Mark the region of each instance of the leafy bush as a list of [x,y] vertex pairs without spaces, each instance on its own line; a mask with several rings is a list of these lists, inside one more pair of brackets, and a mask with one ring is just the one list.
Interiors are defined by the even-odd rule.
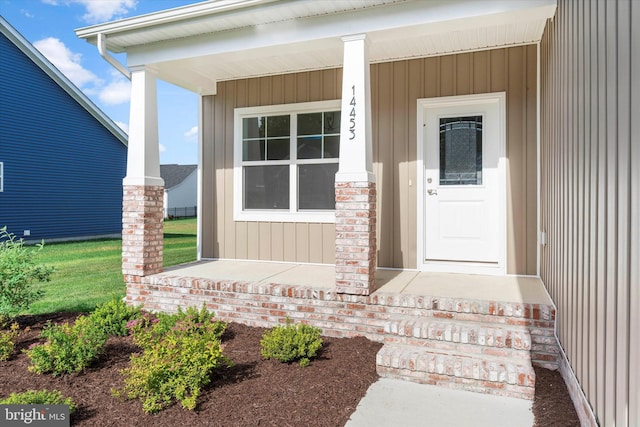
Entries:
[[14,234],[7,232],[7,226],[0,228],[0,317],[13,317],[26,308],[32,303],[42,297],[43,292],[33,286],[37,283],[49,281],[53,268],[37,264],[35,260],[36,255],[44,247],[44,241],[32,248],[24,247],[23,239],[16,239]]
[[20,393],[13,393],[7,398],[3,400],[0,400],[0,404],[20,404],[22,405],[35,404],[54,405],[61,404],[69,406],[70,413],[74,412],[77,406],[70,397],[65,398],[62,393],[56,390],[49,391],[46,389],[41,390],[30,390]]
[[113,394],[131,399],[138,398],[143,402],[143,411],[150,413],[155,413],[170,405],[174,397],[184,408],[194,409],[202,387],[210,382],[211,373],[217,368],[230,366],[231,362],[222,353],[220,338],[226,327],[225,323],[217,321],[204,307],[201,311],[191,308],[173,315],[160,315],[155,324],[147,315],[129,324],[134,340],[144,351],[140,354],[132,354],[130,367],[122,370],[125,385],[122,390],[112,390]]
[[290,362],[298,359],[301,367],[309,365],[310,359],[316,356],[317,352],[322,346],[322,340],[320,337],[321,330],[319,328],[303,324],[292,325],[288,318],[286,325],[277,326],[268,331],[262,336],[261,343],[261,354],[266,359],[274,359],[284,362]]
[[89,319],[95,324],[107,335],[126,336],[128,332],[127,327],[128,322],[141,316],[140,308],[127,305],[122,299],[121,300],[113,296],[111,300],[100,305],[90,314]]
[[[5,361],[9,359],[13,354],[15,349],[15,344],[16,340],[21,333],[18,323],[13,323],[8,330],[4,331],[0,331],[0,361]],[[29,329],[27,328],[25,331]]]
[[71,326],[67,323],[57,325],[47,324],[41,332],[41,337],[48,339],[44,344],[38,344],[25,351],[31,360],[29,371],[42,374],[51,372],[55,376],[65,373],[78,372],[85,368],[100,355],[107,338],[106,334],[87,316],[81,316],[76,319],[75,325]]

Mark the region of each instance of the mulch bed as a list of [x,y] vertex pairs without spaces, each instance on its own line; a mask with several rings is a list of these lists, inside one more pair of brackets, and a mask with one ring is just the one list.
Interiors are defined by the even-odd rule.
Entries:
[[[263,360],[260,356],[260,339],[265,329],[230,323],[223,337],[224,353],[234,362],[234,366],[217,374],[199,399],[199,403],[195,411],[188,411],[175,404],[156,415],[145,415],[138,400],[126,401],[113,397],[110,390],[123,386],[120,370],[128,366],[130,355],[138,350],[129,337],[109,339],[104,353],[98,361],[83,373],[59,376],[41,375],[28,372],[29,360],[21,350],[38,341],[40,331],[47,320],[54,322],[72,322],[78,314],[62,313],[51,316],[25,316],[18,319],[22,327],[29,326],[31,331],[20,336],[17,353],[8,362],[0,362],[0,397],[30,389],[56,389],[69,396],[78,404],[78,409],[72,417],[72,425],[85,426],[217,426],[344,426],[371,384],[376,381],[375,356],[382,345],[363,338],[324,338],[323,350],[308,367]],[[537,426],[580,426],[563,381],[558,373],[536,368],[537,384],[533,409]]]

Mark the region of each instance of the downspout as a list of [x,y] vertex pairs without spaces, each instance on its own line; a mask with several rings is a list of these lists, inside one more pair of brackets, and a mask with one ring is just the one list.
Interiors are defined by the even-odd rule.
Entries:
[[131,80],[131,74],[128,69],[107,52],[106,45],[106,36],[102,33],[97,33],[97,45],[99,53],[104,60],[105,60],[121,73],[128,79]]

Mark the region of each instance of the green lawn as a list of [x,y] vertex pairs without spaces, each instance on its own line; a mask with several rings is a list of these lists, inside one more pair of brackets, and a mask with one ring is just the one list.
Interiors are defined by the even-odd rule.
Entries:
[[[121,239],[116,239],[46,244],[37,258],[39,262],[55,267],[51,282],[40,285],[45,292],[44,297],[31,306],[28,313],[39,314],[67,311],[90,311],[97,305],[110,299],[112,295],[124,296],[125,288],[121,271]],[[194,261],[196,257],[196,218],[191,219],[164,221],[164,266],[169,266]]]

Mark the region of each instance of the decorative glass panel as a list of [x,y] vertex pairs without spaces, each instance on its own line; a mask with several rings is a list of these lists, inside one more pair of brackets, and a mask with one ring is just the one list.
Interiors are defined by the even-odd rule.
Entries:
[[299,210],[331,210],[335,209],[335,175],[338,169],[338,163],[326,163],[324,164],[311,164],[299,165],[298,170],[298,206]]
[[244,166],[244,209],[256,209],[269,210],[280,209],[289,210],[289,165],[275,165],[273,166]]
[[440,185],[482,185],[482,116],[469,116],[467,117],[444,118],[440,119]]

